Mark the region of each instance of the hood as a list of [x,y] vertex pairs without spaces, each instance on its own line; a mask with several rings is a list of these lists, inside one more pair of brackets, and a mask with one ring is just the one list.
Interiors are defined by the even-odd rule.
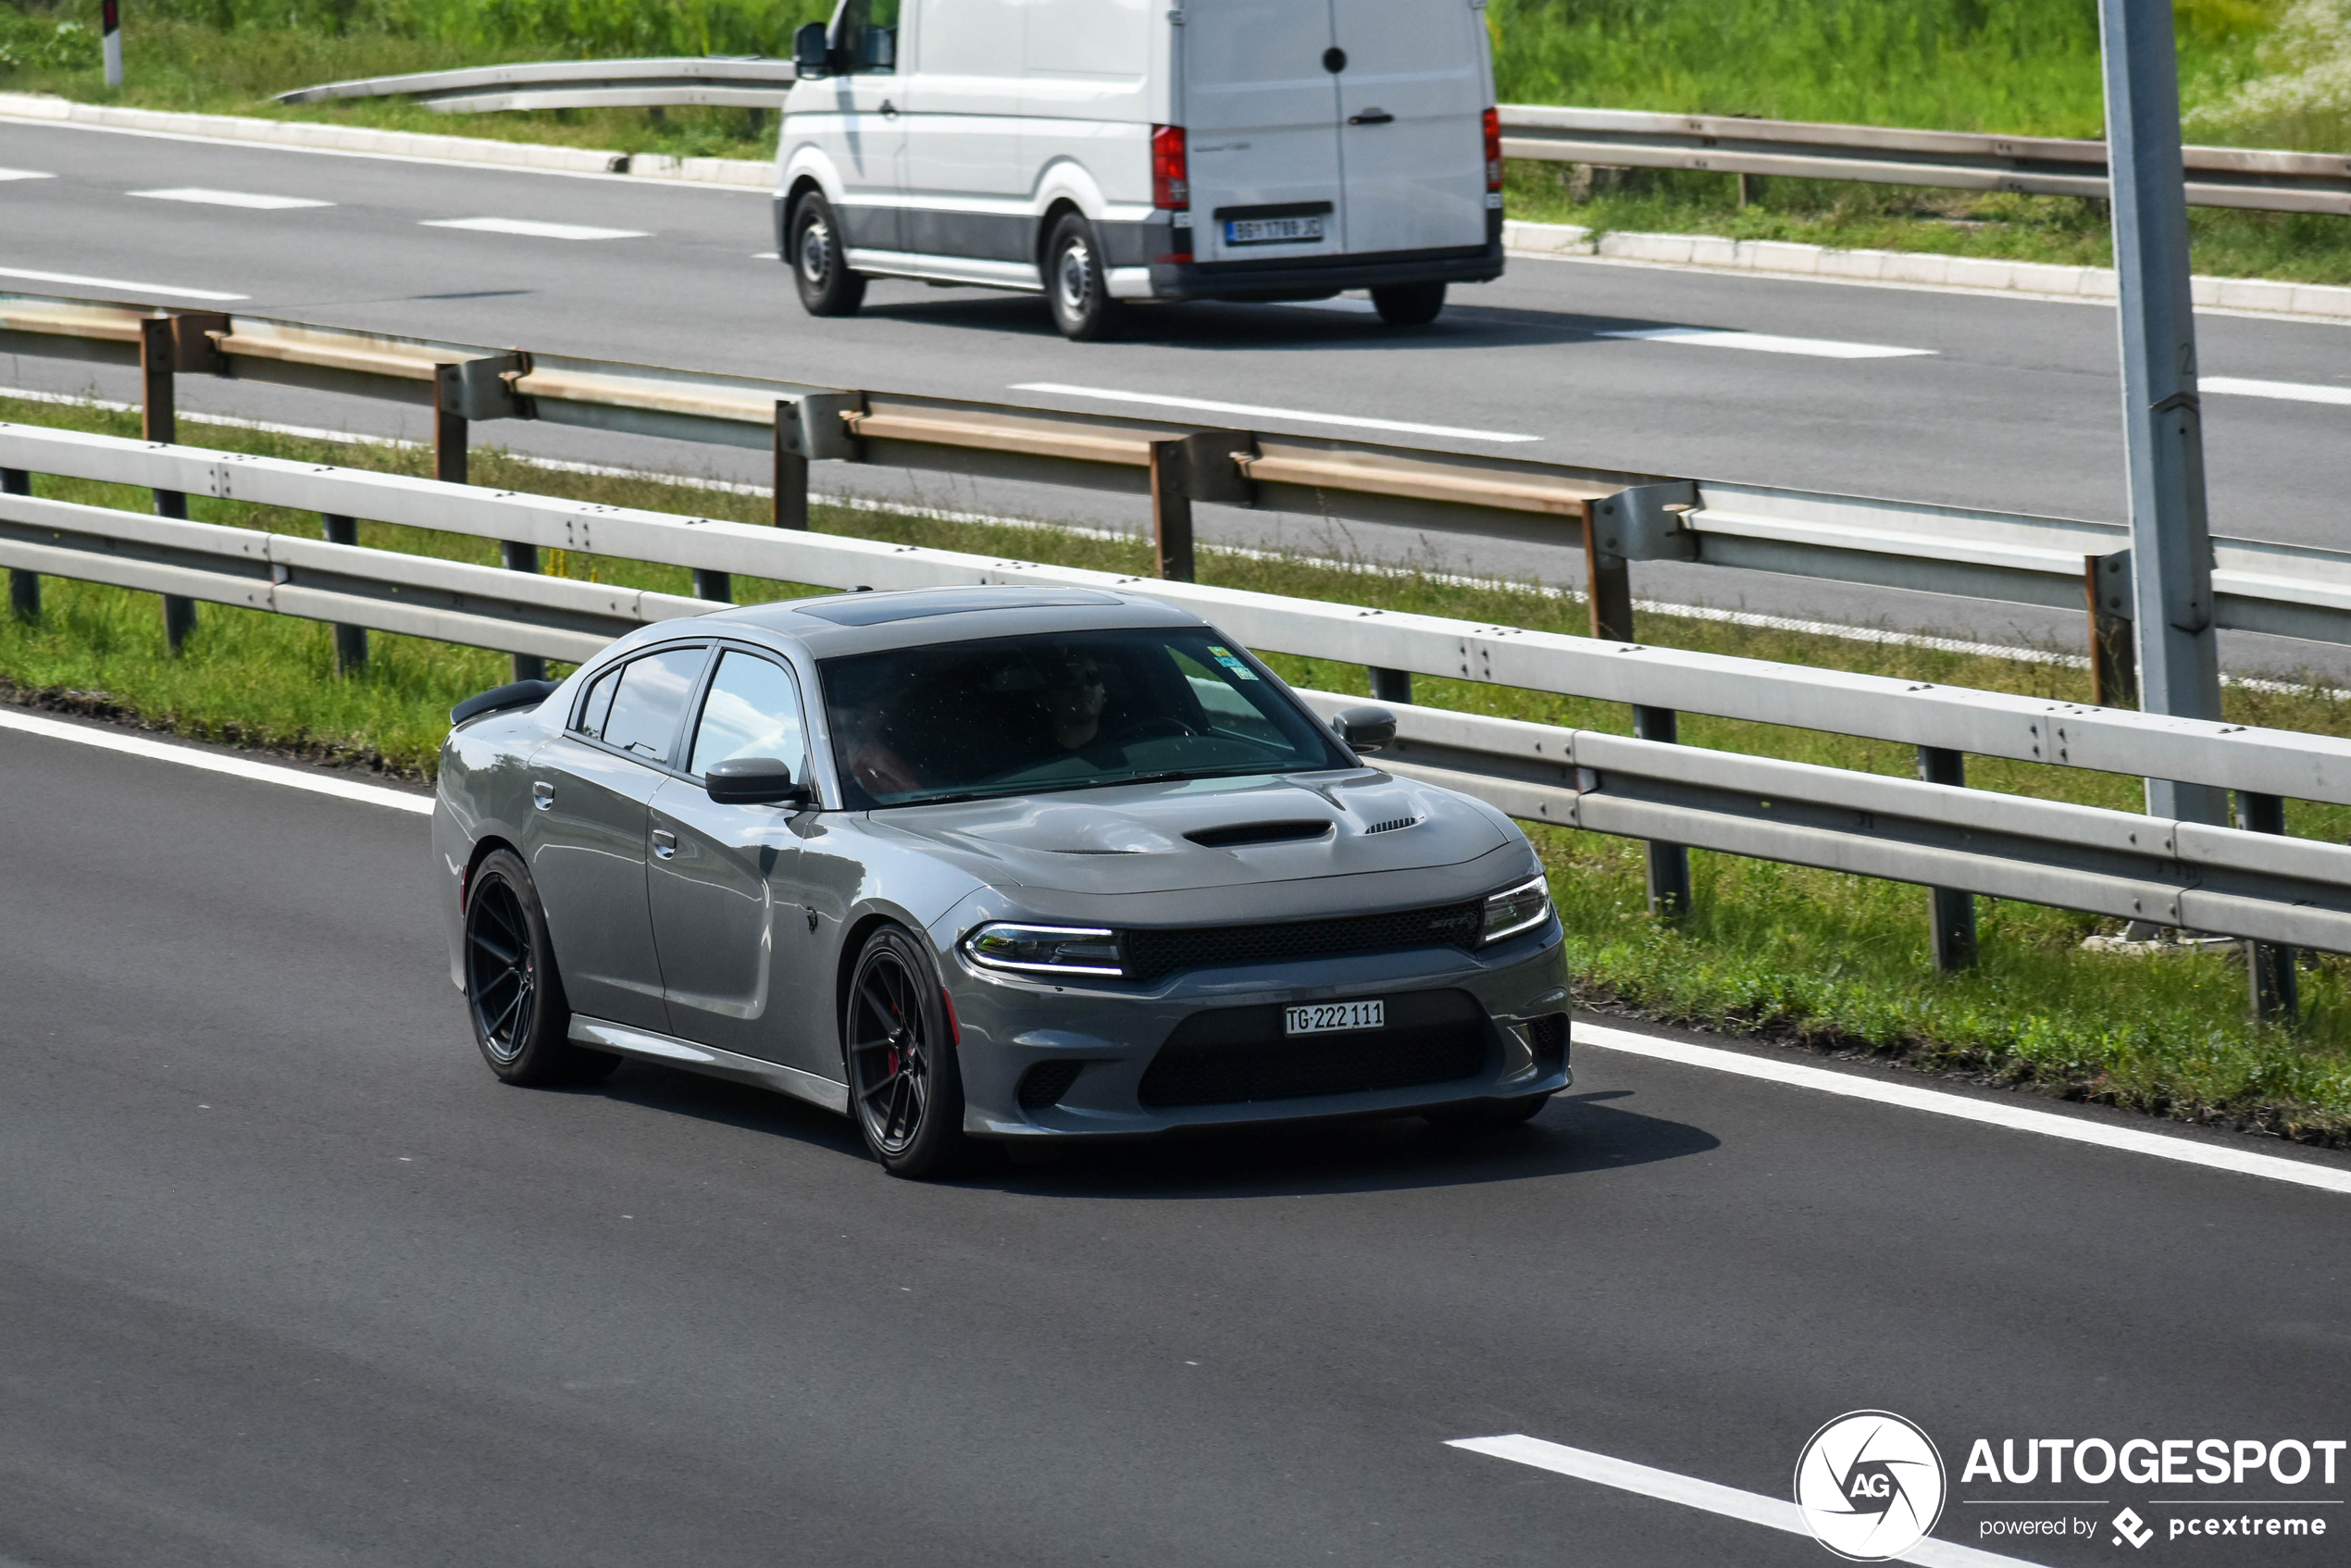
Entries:
[[1446,790],[1379,772],[1333,777],[1226,778],[1126,786],[1002,800],[892,809],[871,816],[875,828],[913,836],[949,851],[988,882],[1073,892],[1150,893],[1451,865],[1486,854],[1510,841],[1507,830],[1476,803]]

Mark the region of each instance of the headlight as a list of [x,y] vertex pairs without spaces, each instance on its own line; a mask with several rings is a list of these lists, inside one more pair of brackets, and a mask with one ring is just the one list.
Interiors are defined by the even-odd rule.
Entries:
[[1546,877],[1539,875],[1517,886],[1486,898],[1479,940],[1483,945],[1528,930],[1543,923],[1551,914]]
[[1058,973],[1116,977],[1124,975],[1119,944],[1114,931],[1097,927],[1064,927],[993,922],[976,930],[964,940],[964,952],[976,963],[988,968],[1031,973]]

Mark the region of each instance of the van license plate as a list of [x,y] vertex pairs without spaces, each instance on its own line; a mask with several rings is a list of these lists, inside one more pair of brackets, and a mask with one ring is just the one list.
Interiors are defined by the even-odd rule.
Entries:
[[1290,1036],[1374,1029],[1385,1027],[1385,1002],[1373,1000],[1292,1007],[1285,1009],[1285,1034]]
[[1325,219],[1320,216],[1270,218],[1231,219],[1225,223],[1225,243],[1231,246],[1260,244],[1317,243],[1325,239]]

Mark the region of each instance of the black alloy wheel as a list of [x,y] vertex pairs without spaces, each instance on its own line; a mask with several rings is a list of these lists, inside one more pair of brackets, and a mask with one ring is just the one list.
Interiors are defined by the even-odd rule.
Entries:
[[505,1082],[525,1086],[593,1081],[612,1072],[619,1058],[575,1045],[567,1038],[570,1016],[535,887],[519,857],[502,849],[484,858],[470,878],[464,918],[464,970],[468,1011],[477,1042],[492,1072]]
[[1387,324],[1400,326],[1419,326],[1433,322],[1443,309],[1449,286],[1442,281],[1374,287],[1371,291],[1372,299],[1377,312]]
[[1045,289],[1056,328],[1070,341],[1097,342],[1114,337],[1126,319],[1126,307],[1108,293],[1106,261],[1094,229],[1081,214],[1068,211],[1055,223],[1046,245]]
[[915,939],[902,927],[885,925],[868,940],[854,969],[844,1006],[844,1042],[852,1108],[868,1149],[890,1174],[920,1180],[945,1175],[961,1164],[969,1148],[962,1129],[964,1096],[940,988]]
[[794,206],[789,229],[790,243],[789,260],[802,304],[808,313],[821,317],[854,315],[863,303],[867,279],[848,269],[842,235],[834,211],[821,193],[810,191]]

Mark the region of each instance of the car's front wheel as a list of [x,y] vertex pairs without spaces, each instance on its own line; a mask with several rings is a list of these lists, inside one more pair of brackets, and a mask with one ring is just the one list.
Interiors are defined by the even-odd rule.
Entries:
[[963,1129],[964,1102],[955,1049],[941,986],[920,942],[901,926],[886,925],[874,931],[860,952],[843,1004],[843,1034],[852,1108],[867,1148],[889,1173],[914,1179],[934,1179],[962,1168],[972,1151]]
[[567,1039],[570,1017],[540,900],[524,861],[508,850],[498,850],[486,856],[470,877],[465,914],[465,978],[468,1012],[479,1048],[493,1073],[504,1082],[525,1086],[591,1082],[608,1075],[618,1064],[617,1056],[579,1047]]
[[839,221],[827,200],[819,192],[810,191],[794,206],[789,230],[790,241],[790,259],[799,297],[808,314],[820,317],[853,316],[861,306],[867,281],[865,276],[849,270]]

